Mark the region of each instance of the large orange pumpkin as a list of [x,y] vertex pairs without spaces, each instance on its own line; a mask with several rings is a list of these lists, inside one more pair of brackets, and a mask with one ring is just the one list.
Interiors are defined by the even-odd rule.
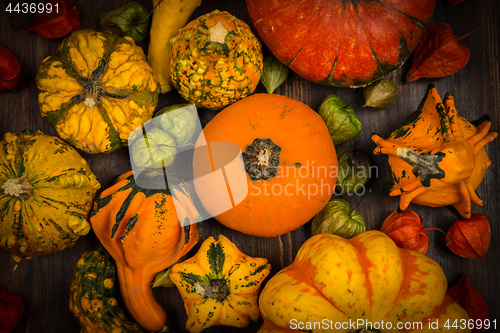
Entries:
[[[239,194],[231,184],[234,175],[225,168],[227,188],[223,187],[215,189],[211,177],[202,177],[219,169],[202,150],[196,149],[194,154],[193,169],[196,192],[206,210],[221,223],[235,230],[251,235],[266,237],[276,237],[294,230],[307,222],[326,205],[333,193],[336,182],[338,164],[335,149],[327,128],[319,114],[300,101],[276,94],[255,94],[234,103],[217,114],[205,127],[197,143],[198,148],[204,145],[205,140],[214,155],[216,142],[229,142],[237,145],[241,151],[244,167],[243,187],[249,191],[238,204],[236,198]],[[219,214],[221,199],[227,196],[228,192],[232,194],[233,208]]]
[[435,5],[435,0],[310,0],[299,1],[279,0],[246,0],[251,19],[260,37],[265,44],[278,59],[299,75],[311,81],[328,85],[357,87],[365,85],[397,69],[406,61],[421,39],[425,29],[430,23]]

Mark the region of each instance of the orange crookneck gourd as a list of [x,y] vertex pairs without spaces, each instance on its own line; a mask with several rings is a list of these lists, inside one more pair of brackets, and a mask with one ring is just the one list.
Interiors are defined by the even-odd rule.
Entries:
[[[156,302],[150,285],[155,274],[173,265],[196,245],[199,237],[197,222],[200,221],[200,215],[192,203],[188,185],[180,180],[178,184],[166,184],[165,175],[160,171],[143,172],[136,176],[130,171],[118,177],[114,185],[104,190],[96,197],[90,219],[94,231],[101,243],[115,260],[120,290],[126,309],[136,322],[149,332],[162,330],[166,322],[166,314],[160,305]],[[157,186],[162,183],[168,186]]]
[[387,154],[390,169],[383,192],[392,196],[400,196],[399,210],[405,210],[411,202],[432,207],[441,207],[446,206],[458,217],[468,219],[471,215],[471,202],[482,207],[484,203],[475,192],[482,181],[491,162],[485,151],[485,145],[497,137],[498,132],[490,132],[491,122],[487,115],[472,123],[457,114],[453,96],[449,93],[445,95],[444,104],[433,85],[429,85],[426,93],[417,111],[413,113],[385,140],[374,134],[371,139],[377,144],[373,154]]

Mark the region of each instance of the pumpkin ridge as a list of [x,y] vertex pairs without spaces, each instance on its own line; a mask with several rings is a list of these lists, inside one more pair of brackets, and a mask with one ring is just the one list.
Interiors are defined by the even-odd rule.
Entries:
[[[91,74],[91,76],[90,77],[92,81],[100,81],[100,80],[102,76],[108,69],[108,63],[105,58],[101,58],[98,65]],[[129,56],[128,60],[130,58]]]
[[114,238],[115,233],[118,227],[121,223],[123,220],[131,202],[139,191],[135,188],[131,188],[131,190],[125,199],[121,202],[121,206],[117,213],[116,214],[115,219],[115,223],[113,226],[111,234],[111,238]]
[[88,83],[88,78],[82,75],[71,63],[69,67],[64,65],[64,59],[62,59],[60,55],[51,55],[44,58],[40,67],[44,70],[37,73],[37,78],[49,77],[47,73],[46,74],[47,69],[51,67],[54,62],[58,62],[59,64],[54,65],[54,68],[62,68],[67,76],[75,80],[81,85],[84,85]]
[[[359,237],[355,237],[348,240],[352,245],[358,259],[358,262],[362,263],[361,265],[365,278],[365,285],[370,306],[371,311],[374,304],[373,295],[373,287],[370,279],[369,274],[368,268],[374,265],[370,262],[367,257],[368,248],[365,247],[363,242],[359,241]],[[372,314],[370,311],[367,318],[371,318]]]
[[56,126],[62,122],[64,117],[65,119],[68,115],[70,109],[78,104],[82,101],[83,97],[83,92],[72,97],[68,102],[61,104],[59,109],[55,110],[46,111],[42,111],[42,116],[45,121],[54,126]]
[[96,104],[98,109],[101,116],[104,121],[108,126],[107,138],[110,142],[111,147],[112,146],[119,147],[120,139],[119,135],[120,133],[116,129],[108,114],[99,99],[103,97],[102,95],[101,95]]
[[[400,50],[399,59],[397,64],[392,65],[385,65],[380,61],[378,56],[373,48],[370,38],[365,28],[363,21],[360,16],[355,2],[353,2],[354,8],[358,16],[361,26],[362,24],[363,29],[362,29],[365,34],[367,41],[373,56],[377,65],[377,69],[374,71],[373,76],[377,77],[381,77],[394,71],[403,65],[404,60],[407,56],[408,52],[406,40],[402,35],[400,41]],[[386,7],[390,8],[400,14],[405,15],[393,7],[376,0],[371,0],[374,2]]]
[[408,14],[405,13],[397,9],[390,5],[378,0],[371,0],[373,1],[381,4],[392,9],[398,13],[402,15],[403,15],[409,19],[418,27],[424,31],[426,30],[425,24],[421,21]]
[[[341,313],[348,317],[336,304],[335,305],[331,299],[323,292],[323,288],[320,288],[318,284],[314,282],[314,279],[304,279],[305,274],[303,273],[307,271],[304,267],[310,267],[317,271],[317,267],[311,263],[311,257],[309,257],[305,260],[301,260],[300,263],[302,265],[302,269],[297,268],[293,267],[296,265],[295,261],[290,265],[283,270],[284,273],[298,281],[298,282],[306,284],[309,287],[313,289],[332,305],[336,309]],[[298,252],[296,257],[300,257]]]
[[[301,52],[303,48],[309,41],[307,37],[303,39],[303,41],[297,52],[286,66],[291,66],[297,57]],[[323,14],[323,16],[321,16],[314,26],[315,27],[310,28],[310,29],[307,34],[308,35],[314,31],[320,24],[322,21],[326,16],[326,14]],[[333,72],[333,67],[332,70]]]

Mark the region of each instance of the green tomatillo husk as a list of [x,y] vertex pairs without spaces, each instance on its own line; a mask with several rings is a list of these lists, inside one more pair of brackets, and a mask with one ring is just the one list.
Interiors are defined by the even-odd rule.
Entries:
[[362,151],[347,147],[343,147],[336,150],[338,161],[338,172],[335,193],[343,198],[355,194],[364,193],[364,186],[371,177],[372,167],[373,165],[368,155]]
[[311,232],[312,236],[323,233],[330,233],[348,239],[365,231],[365,225],[363,216],[352,207],[349,202],[343,199],[332,199],[312,220]]
[[131,156],[135,165],[140,168],[144,167],[151,168],[160,168],[170,166],[174,162],[177,151],[175,139],[166,132],[156,127],[154,127],[146,132],[143,136],[138,138],[132,143],[131,150]]
[[176,104],[164,108],[158,111],[153,120],[156,126],[165,131],[174,138],[177,145],[182,145],[190,142],[195,132],[197,124],[197,117],[196,106],[192,104]]
[[135,2],[132,2],[108,13],[99,15],[100,22],[103,29],[122,37],[128,36],[132,38],[136,44],[140,44],[149,33],[150,11],[143,6]]
[[386,108],[392,105],[397,95],[397,88],[396,84],[392,81],[387,79],[381,79],[367,86],[362,89],[362,94],[364,98],[365,102],[365,107],[368,106],[374,108]]
[[334,144],[335,146],[354,139],[361,131],[362,125],[353,109],[344,102],[340,96],[336,95],[330,95],[324,99],[319,109],[319,113],[323,120],[326,124]]
[[289,68],[272,55],[264,57],[263,63],[263,73],[260,79],[261,84],[264,86],[268,93],[273,93],[275,89],[279,87],[287,78],[289,72]]

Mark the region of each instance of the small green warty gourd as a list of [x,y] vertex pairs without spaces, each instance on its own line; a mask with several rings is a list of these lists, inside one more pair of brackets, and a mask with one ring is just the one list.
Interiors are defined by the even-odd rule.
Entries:
[[120,295],[116,269],[113,259],[105,250],[97,250],[83,253],[75,264],[70,285],[69,300],[69,308],[81,326],[81,333],[93,332],[98,333],[113,333],[117,332],[126,333],[144,333],[143,329],[136,323],[128,320],[124,311],[120,308],[118,299]]
[[202,108],[218,110],[253,93],[260,80],[263,68],[263,56],[260,42],[247,24],[227,12],[216,10],[201,16],[187,24],[177,35],[170,40],[171,50],[170,69],[173,85],[185,100]]

